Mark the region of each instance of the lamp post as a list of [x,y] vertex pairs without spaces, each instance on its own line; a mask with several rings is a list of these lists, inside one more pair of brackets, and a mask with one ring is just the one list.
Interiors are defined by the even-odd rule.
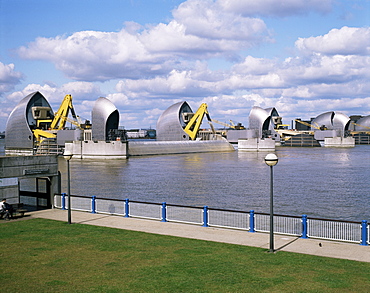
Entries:
[[270,248],[269,252],[273,253],[274,251],[274,228],[273,209],[273,166],[275,166],[278,162],[278,157],[274,154],[268,154],[265,158],[265,162],[269,167],[270,165]]
[[71,224],[71,202],[70,185],[70,166],[69,162],[73,155],[70,151],[64,151],[63,155],[67,162],[67,179],[68,185],[67,183],[68,201],[68,224]]

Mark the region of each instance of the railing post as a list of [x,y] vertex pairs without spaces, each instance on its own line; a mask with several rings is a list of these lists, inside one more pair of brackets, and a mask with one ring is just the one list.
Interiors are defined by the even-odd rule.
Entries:
[[249,219],[250,224],[249,231],[250,232],[254,233],[255,231],[255,217],[254,210],[250,210]]
[[307,215],[302,215],[302,234],[301,238],[307,239],[308,238],[307,233],[308,235],[307,217]]
[[166,213],[167,215],[166,210],[166,202],[163,202],[162,205],[162,217],[161,222],[167,222],[167,218]]
[[361,241],[360,245],[365,245],[365,246],[369,244],[367,244],[368,236],[368,227],[367,227],[368,225],[366,220],[362,220],[361,229]]
[[203,227],[208,227],[208,206],[204,206],[203,209]]
[[125,199],[125,217],[129,217],[129,199]]
[[92,196],[92,200],[91,213],[95,214],[96,212],[96,196]]
[[66,210],[66,205],[65,207],[66,201],[65,200],[66,194],[67,193],[62,193],[62,210]]

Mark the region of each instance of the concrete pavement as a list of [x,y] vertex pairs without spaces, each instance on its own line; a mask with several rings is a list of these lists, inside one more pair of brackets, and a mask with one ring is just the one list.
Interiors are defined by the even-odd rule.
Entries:
[[[101,214],[93,214],[86,212],[72,211],[72,222],[75,223],[109,227],[151,233],[204,240],[264,248],[269,249],[269,233],[251,233],[246,231],[220,228],[208,227],[179,223],[133,218],[127,218],[120,216]],[[363,246],[359,244],[315,239],[302,239],[298,237],[274,234],[275,248],[278,251],[284,251],[351,260],[366,262],[370,262],[370,246]],[[29,218],[42,218],[63,221],[67,221],[67,211],[56,209],[28,212]]]

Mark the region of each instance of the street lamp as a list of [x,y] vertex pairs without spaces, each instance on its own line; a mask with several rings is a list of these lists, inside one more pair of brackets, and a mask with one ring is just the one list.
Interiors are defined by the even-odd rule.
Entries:
[[275,166],[278,162],[278,157],[274,154],[268,154],[265,158],[265,162],[269,167],[270,165],[270,248],[269,252],[273,253],[274,251],[274,229],[273,224],[274,226],[273,215],[273,166]]
[[67,162],[67,177],[68,182],[67,186],[68,196],[68,224],[71,224],[71,202],[70,185],[70,166],[69,162],[71,159],[73,155],[72,152],[68,151],[64,151],[63,155]]

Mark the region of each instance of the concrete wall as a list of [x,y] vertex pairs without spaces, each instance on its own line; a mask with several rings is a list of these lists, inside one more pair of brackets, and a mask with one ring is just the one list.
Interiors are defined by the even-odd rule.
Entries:
[[129,142],[129,156],[152,155],[172,154],[189,153],[214,152],[222,152],[235,151],[234,147],[228,142],[224,139],[219,140],[209,141],[158,141],[136,142]]
[[353,137],[345,137],[347,138],[341,137],[334,137],[332,138],[325,138],[324,142],[324,146],[327,147],[355,147],[355,138]]
[[126,159],[128,155],[127,142],[117,141],[112,141],[108,142],[104,141],[73,141],[75,142],[65,144],[65,151],[71,151],[73,155],[73,158],[77,158],[81,159],[86,158],[115,159]]
[[86,158],[115,159],[125,159],[129,156],[155,155],[189,153],[204,152],[216,152],[235,151],[234,147],[225,139],[220,137],[220,140],[204,141],[148,141],[128,142],[114,141],[110,142],[100,141],[76,141],[72,143],[66,143],[65,150],[71,151],[73,154],[73,158],[77,158],[82,159]]
[[42,178],[46,177],[50,179],[51,199],[52,200],[54,193],[61,193],[60,180],[60,174],[58,170],[58,159],[56,155],[53,156],[29,156],[7,157],[0,157],[0,197],[7,198],[9,203],[14,203],[19,202],[19,194],[18,189],[19,181],[23,179],[36,178]]
[[22,177],[29,178],[56,176],[58,175],[58,163],[56,155],[51,155],[49,156],[30,156],[8,157],[0,157],[0,178]]
[[57,134],[57,144],[63,146],[65,146],[64,145],[66,141],[70,141],[81,140],[83,134],[83,130],[77,129],[71,130],[67,129],[69,130],[59,130]]
[[249,139],[242,139],[238,140],[238,150],[243,151],[274,151],[275,149],[275,141],[270,138],[263,139],[257,138],[251,138]]
[[4,178],[0,179],[0,200],[4,199],[5,198],[9,204],[18,203],[19,198],[18,189],[18,178]]
[[227,140],[231,143],[237,143],[239,139],[243,139],[256,138],[258,137],[258,130],[256,129],[245,129],[243,130],[227,130]]
[[332,138],[337,137],[339,136],[336,130],[316,130],[314,133],[314,138],[317,140],[324,140],[326,138]]

